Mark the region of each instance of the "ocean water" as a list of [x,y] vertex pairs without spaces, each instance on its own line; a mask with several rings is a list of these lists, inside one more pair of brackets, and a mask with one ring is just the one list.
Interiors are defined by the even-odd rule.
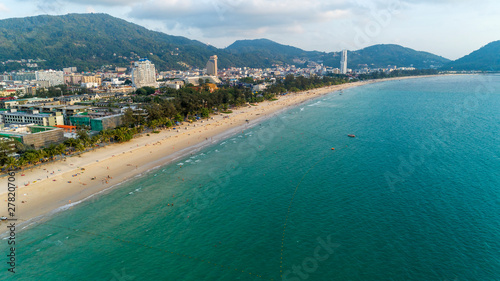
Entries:
[[57,213],[17,233],[15,274],[7,272],[7,240],[0,240],[1,280],[271,280],[450,280],[500,280],[500,75],[466,75],[389,81],[335,92],[286,111],[260,124],[174,163],[158,168],[71,208]]

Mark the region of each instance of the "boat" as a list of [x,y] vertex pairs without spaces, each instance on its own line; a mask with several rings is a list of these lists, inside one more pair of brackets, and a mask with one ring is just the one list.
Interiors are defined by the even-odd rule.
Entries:
[[2,221],[9,219],[8,218],[4,216],[1,216],[0,219]]
[[349,134],[346,136],[353,138],[356,136],[353,134]]

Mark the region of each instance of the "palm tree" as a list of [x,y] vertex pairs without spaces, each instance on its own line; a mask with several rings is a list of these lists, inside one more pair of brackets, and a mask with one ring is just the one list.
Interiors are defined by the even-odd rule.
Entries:
[[77,151],[83,151],[85,150],[85,146],[81,143],[78,143],[75,148]]
[[36,151],[37,159],[39,159],[41,163],[42,162],[46,159],[44,158],[48,156],[47,155],[46,151],[45,151],[42,149]]
[[31,150],[24,153],[23,158],[27,160],[26,161],[32,165],[36,165],[34,164],[36,163],[38,158],[36,152]]
[[52,160],[54,159],[55,155],[57,155],[56,146],[55,144],[50,144],[49,147],[43,149],[44,153]]
[[70,138],[68,139],[63,143],[67,146],[73,149],[81,142],[78,139]]
[[25,152],[27,148],[26,147],[23,143],[16,139],[14,139],[16,148],[18,152]]
[[100,143],[100,137],[98,135],[94,135],[91,139],[90,141],[92,146],[96,145],[96,144]]
[[14,169],[17,165],[18,163],[16,158],[12,157],[8,157],[5,162],[5,167],[10,170]]
[[106,130],[101,131],[100,135],[101,137],[104,142],[108,142],[113,138],[113,134],[111,130],[108,129]]
[[66,149],[66,145],[63,143],[61,143],[56,146],[56,150],[57,154],[61,155],[62,157],[62,155]]
[[114,133],[114,137],[118,142],[122,142],[126,140],[126,130],[125,132],[124,128],[117,128],[113,131]]
[[25,158],[21,157],[22,158],[17,159],[17,164],[20,168],[24,169],[24,166],[26,166],[27,162]]

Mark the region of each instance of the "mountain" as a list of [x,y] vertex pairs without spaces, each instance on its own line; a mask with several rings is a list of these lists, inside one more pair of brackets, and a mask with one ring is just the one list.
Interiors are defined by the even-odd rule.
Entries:
[[[220,50],[197,41],[178,36],[173,36],[158,32],[152,31],[138,25],[104,14],[70,14],[59,16],[40,16],[0,20],[0,62],[8,59],[37,58],[48,60],[44,66],[58,69],[69,66],[77,66],[80,70],[91,69],[107,64],[127,66],[138,57],[147,57],[155,63],[159,69],[174,68],[181,68],[182,64],[198,66],[205,65],[210,55],[217,54]],[[226,63],[226,58],[221,55],[221,64]]]
[[[405,66],[413,66],[417,68],[433,68],[440,67],[451,60],[426,52],[417,51],[397,45],[389,44],[381,44],[372,46],[356,51],[348,51],[348,68],[357,68],[361,65],[367,64],[369,67],[376,68],[388,67],[388,65]],[[329,53],[314,51],[305,51],[295,47],[284,45],[265,39],[258,39],[254,40],[241,40],[237,41],[225,49],[234,54],[252,54],[256,56],[261,56],[273,61],[280,61],[292,64],[298,59],[304,61],[319,61],[328,66],[338,67],[340,64],[340,52],[333,52]]]
[[450,70],[467,70],[490,71],[500,71],[500,40],[492,42],[473,52],[463,57],[449,63],[444,66],[443,69]]
[[257,52],[262,54],[273,55],[280,55],[297,57],[306,56],[312,52],[308,52],[296,47],[285,45],[283,45],[267,39],[256,39],[252,40],[240,40],[236,41],[231,45],[226,48],[229,52],[236,54],[245,54]]
[[416,68],[436,68],[441,66],[450,61],[449,59],[426,52],[419,51],[393,44],[380,44],[378,45],[374,45],[357,51],[351,52],[351,55],[348,54],[348,67],[352,68],[356,68],[356,65],[361,64],[368,64],[369,67],[387,67],[387,65],[406,66],[412,66]]
[[[340,62],[340,52],[331,52],[305,51],[295,47],[283,45],[266,39],[246,40],[238,40],[225,49],[219,49],[198,41],[179,36],[173,36],[150,30],[138,25],[104,14],[70,14],[58,16],[46,15],[31,17],[0,20],[0,61],[27,59],[41,59],[46,61],[38,63],[40,68],[62,69],[63,67],[76,66],[81,71],[94,70],[106,65],[121,66],[129,66],[132,61],[146,57],[154,63],[158,70],[175,69],[185,69],[191,67],[203,68],[211,55],[218,55],[220,68],[233,66],[240,67],[269,67],[275,64],[294,64],[301,67],[309,61],[319,62],[327,66],[338,67]],[[377,45],[348,53],[348,68],[356,68],[364,63],[372,67],[387,67],[387,65],[408,66],[412,65],[418,68],[426,68],[444,65],[448,60],[438,56],[395,45]],[[20,64],[0,64],[0,72],[22,68]]]

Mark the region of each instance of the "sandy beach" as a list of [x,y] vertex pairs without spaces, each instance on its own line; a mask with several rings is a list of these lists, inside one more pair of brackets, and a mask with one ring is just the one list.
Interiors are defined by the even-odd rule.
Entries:
[[[97,193],[111,188],[119,183],[143,173],[157,166],[164,165],[222,139],[233,133],[240,132],[282,110],[299,104],[303,102],[335,91],[382,81],[410,78],[422,78],[418,76],[349,83],[280,96],[278,100],[262,102],[254,106],[247,106],[236,109],[230,114],[214,115],[212,119],[190,124],[185,122],[180,128],[163,130],[156,134],[144,135],[122,144],[113,144],[79,156],[69,157],[64,161],[60,161],[32,169],[17,171],[15,176],[17,188],[16,193],[16,216],[19,222],[25,222],[35,218],[40,218],[64,206],[69,207]],[[4,204],[0,212],[0,216],[7,216],[7,176],[0,180],[2,188],[0,197]]]

